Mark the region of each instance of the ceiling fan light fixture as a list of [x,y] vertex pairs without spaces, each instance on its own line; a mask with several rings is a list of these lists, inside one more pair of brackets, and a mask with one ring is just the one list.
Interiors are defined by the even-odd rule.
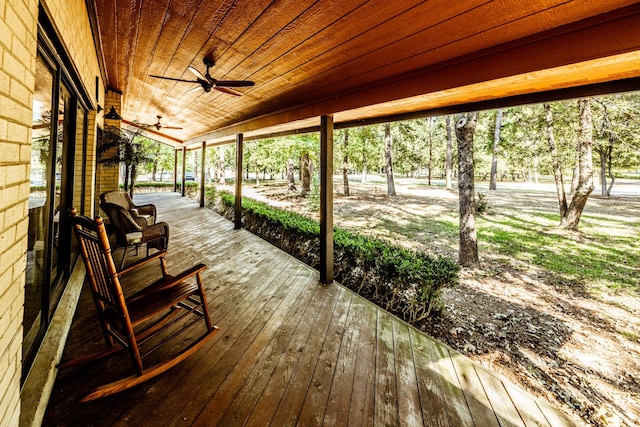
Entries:
[[122,118],[116,111],[115,106],[111,106],[111,107],[108,113],[104,115],[105,120],[106,119],[115,120],[122,120]]

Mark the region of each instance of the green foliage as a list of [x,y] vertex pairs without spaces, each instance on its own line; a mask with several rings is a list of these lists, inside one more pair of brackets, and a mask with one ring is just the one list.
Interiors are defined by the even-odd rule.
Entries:
[[312,179],[311,191],[308,193],[307,197],[309,209],[312,211],[319,211],[320,207],[320,188],[318,176],[314,175]]
[[[449,258],[439,256],[435,257],[423,252],[418,252],[392,245],[383,241],[335,227],[334,232],[335,270],[336,279],[382,307],[412,323],[423,321],[441,308],[440,296],[443,288],[457,284],[459,268],[458,264]],[[299,214],[272,207],[264,203],[250,199],[242,198],[243,214],[246,228],[313,266],[317,266],[318,260],[310,255],[318,253],[320,226],[316,221]],[[223,204],[230,208],[234,205],[234,196],[226,192],[218,192]]]
[[[638,291],[638,265],[640,265],[640,241],[634,233],[628,233],[629,225],[623,218],[600,217],[584,212],[582,218],[582,234],[568,233],[557,230],[555,226],[559,223],[559,215],[522,211],[516,216],[482,216],[478,222],[478,239],[486,248],[487,252],[501,255],[513,262],[519,262],[535,266],[548,273],[550,281],[560,287],[581,288],[589,292],[597,292],[604,289],[611,291]],[[588,240],[583,237],[588,234]]]

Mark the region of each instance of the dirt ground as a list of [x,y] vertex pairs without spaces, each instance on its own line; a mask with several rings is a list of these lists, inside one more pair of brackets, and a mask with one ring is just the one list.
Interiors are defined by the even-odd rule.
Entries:
[[[459,286],[446,290],[443,296],[445,308],[441,315],[423,327],[428,333],[532,393],[545,399],[589,426],[640,426],[640,294],[615,294],[586,292],[582,287],[562,286],[547,272],[526,263],[484,252],[480,241],[481,270],[461,272]],[[457,258],[457,241],[431,237],[425,227],[416,227],[409,237],[389,232],[385,224],[402,221],[419,223],[426,218],[456,217],[457,213],[457,192],[445,190],[442,186],[428,187],[413,180],[396,181],[397,197],[387,197],[385,182],[364,183],[350,182],[350,197],[341,196],[342,183],[335,183],[334,223],[341,227],[360,230],[403,245]],[[499,191],[507,185],[501,184],[498,192],[489,194],[491,206],[516,213],[519,209],[556,214],[557,204],[552,186],[545,192],[529,192],[513,184],[509,191]],[[640,233],[637,227],[640,208],[640,196],[603,199],[592,196],[585,211],[628,217],[633,233]],[[313,216],[306,201],[286,192],[284,187],[267,184],[259,187],[244,186],[243,195],[269,201],[273,204]],[[620,331],[636,331],[630,337]]]

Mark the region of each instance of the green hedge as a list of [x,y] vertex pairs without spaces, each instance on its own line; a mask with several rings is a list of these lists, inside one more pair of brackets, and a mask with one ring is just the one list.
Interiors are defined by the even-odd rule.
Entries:
[[[459,265],[451,259],[440,256],[433,256],[421,251],[415,251],[399,247],[380,240],[335,227],[334,232],[334,259],[336,280],[382,307],[415,325],[443,307],[440,298],[443,288],[458,284]],[[318,265],[320,225],[313,220],[297,213],[285,211],[251,199],[242,198],[244,227],[317,269]],[[229,218],[233,213],[234,196],[226,192],[218,192],[224,209]],[[213,198],[216,194],[213,190],[208,196]]]

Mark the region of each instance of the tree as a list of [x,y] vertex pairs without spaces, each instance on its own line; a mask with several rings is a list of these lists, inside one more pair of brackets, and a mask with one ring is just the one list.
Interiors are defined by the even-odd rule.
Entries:
[[301,155],[301,184],[302,186],[300,194],[303,197],[307,195],[310,191],[311,187],[311,176],[310,163],[311,163],[308,150]]
[[477,236],[475,218],[474,160],[473,155],[474,135],[478,118],[478,112],[463,113],[458,117],[455,128],[458,145],[459,193],[460,226],[459,237],[459,262],[461,266],[471,268],[479,268],[480,264],[478,255]]
[[560,158],[554,132],[553,115],[550,104],[546,103],[543,105],[545,112],[546,134],[552,161],[552,165],[558,200],[561,219],[566,215],[567,207],[567,202],[564,184],[564,180],[562,166],[562,162]]
[[640,129],[637,125],[640,118],[640,95],[636,93],[620,94],[604,97],[593,98],[592,108],[594,129],[593,149],[597,154],[600,170],[601,195],[609,197],[616,181],[614,169],[631,168],[638,166],[638,156],[640,152]]
[[391,130],[390,123],[385,123],[384,128],[385,154],[385,170],[387,182],[387,188],[389,196],[396,196],[393,172],[392,144]]
[[431,184],[433,164],[433,117],[427,118],[428,126],[428,144],[429,148],[428,167],[428,185],[430,186]]
[[342,168],[343,182],[344,196],[349,196],[350,194],[349,188],[348,173],[349,165],[348,161],[349,157],[348,155],[349,137],[349,128],[343,130],[343,157]]
[[350,129],[349,134],[349,144],[347,148],[347,152],[349,159],[349,163],[357,170],[362,171],[362,182],[365,183],[368,171],[374,169],[378,166],[378,160],[379,154],[382,150],[381,145],[382,139],[379,135],[379,126],[363,126]]
[[286,165],[286,174],[288,186],[288,191],[296,191],[295,182],[294,170],[294,166],[293,159],[289,158]]
[[498,108],[496,115],[495,129],[493,143],[492,158],[490,178],[490,190],[496,190],[497,186],[496,183],[497,175],[497,171],[498,155],[500,147],[500,136],[503,110]]
[[447,115],[445,119],[446,123],[446,131],[447,137],[446,150],[445,173],[445,189],[452,189],[452,149],[453,141],[451,125],[451,117]]
[[137,167],[143,163],[153,163],[153,156],[147,149],[143,143],[146,139],[141,136],[139,132],[135,132],[108,125],[103,132],[103,142],[97,149],[99,162],[103,164],[117,167],[122,164],[124,167],[124,190],[129,192],[130,196],[133,196],[135,181],[137,174]]
[[562,216],[561,223],[561,227],[571,230],[577,230],[582,212],[590,194],[594,190],[592,163],[593,128],[590,101],[589,99],[582,99],[578,101],[579,109],[579,123],[580,123],[577,148],[577,157],[578,161],[577,172],[577,184],[575,189],[572,193],[572,198],[565,215]]

